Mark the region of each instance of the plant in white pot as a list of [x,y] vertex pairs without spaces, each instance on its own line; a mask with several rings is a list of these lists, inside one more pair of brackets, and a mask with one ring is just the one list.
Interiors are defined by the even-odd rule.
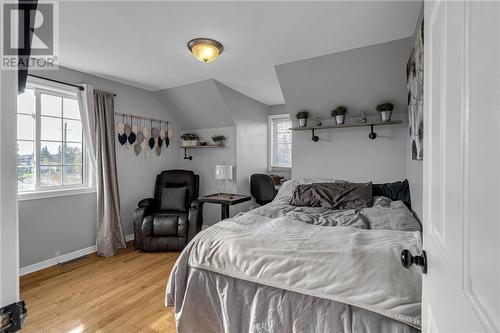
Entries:
[[391,117],[394,106],[393,104],[388,102],[389,103],[384,103],[377,105],[376,110],[380,113],[381,121],[385,122],[391,120]]
[[299,126],[302,127],[306,127],[307,123],[307,118],[308,120],[309,115],[308,111],[301,111],[296,114],[296,118],[297,118],[299,122]]
[[334,109],[331,113],[332,117],[334,117],[337,125],[341,125],[344,124],[345,120],[345,116],[347,112],[347,108],[343,106],[338,106],[338,107]]
[[215,145],[219,146],[223,146],[225,142],[226,139],[224,135],[215,135],[211,137]]
[[181,137],[182,143],[181,141],[181,145],[185,147],[186,145],[187,147],[198,146],[199,144],[199,138],[197,134],[191,133],[184,133]]

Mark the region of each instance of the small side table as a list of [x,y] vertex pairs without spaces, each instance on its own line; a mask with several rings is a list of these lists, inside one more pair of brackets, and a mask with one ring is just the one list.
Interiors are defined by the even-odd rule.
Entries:
[[200,197],[198,200],[201,203],[213,203],[221,205],[221,220],[229,218],[229,206],[234,205],[251,200],[251,196],[247,195],[233,194],[229,194],[223,193],[221,194],[213,194]]

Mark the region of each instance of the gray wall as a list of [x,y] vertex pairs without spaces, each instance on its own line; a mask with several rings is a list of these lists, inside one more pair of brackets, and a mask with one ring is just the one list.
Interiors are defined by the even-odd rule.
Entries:
[[[23,201],[19,201],[20,253],[20,266],[22,267],[55,257],[56,253],[65,254],[91,246],[95,244],[96,213],[96,194],[82,194],[80,195]],[[155,154],[149,162],[145,160],[143,156],[137,157],[127,148],[117,146],[117,161],[121,207],[122,222],[125,234],[131,234],[133,230],[133,211],[141,198],[152,196],[155,176],[161,170],[177,167],[179,158],[177,145],[174,144],[158,158]],[[153,93],[105,79],[62,67],[57,71],[42,71],[35,74],[74,83],[91,83],[98,89],[116,93],[115,106],[115,111],[130,114],[142,115],[165,120],[172,120],[170,116]],[[171,125],[174,137],[178,136],[178,131],[175,125]]]
[[[221,163],[229,164],[236,166],[236,151],[237,147],[236,136],[236,127],[231,127],[226,127],[203,129],[191,129],[186,131],[193,132],[199,135],[202,140],[211,141],[211,137],[216,134],[223,134],[226,138],[225,147],[221,148],[201,149],[196,149],[188,150],[188,154],[192,156],[193,160],[187,160],[183,159],[184,153],[182,149],[179,154],[180,162],[180,168],[194,171],[196,174],[200,175],[200,195],[212,194],[220,191],[222,182],[215,180],[215,165]],[[204,204],[203,211],[204,225],[212,225],[220,220],[220,206],[213,204]],[[228,184],[230,191],[237,191],[235,180]],[[234,207],[231,207],[231,213],[234,213]],[[236,180],[236,174],[234,169],[233,174]]]
[[[411,144],[409,136],[407,134],[407,177],[410,185],[411,193],[412,204],[412,208],[415,214],[422,220],[423,214],[423,161],[412,160],[411,153]],[[423,18],[423,7],[422,9],[417,24],[415,33],[417,32],[418,27],[420,27],[421,22]],[[413,47],[415,36],[415,34],[414,35],[411,41],[411,47]]]
[[[406,120],[407,114],[405,67],[410,48],[411,39],[409,38],[276,66],[276,70],[285,98],[287,111],[292,115],[301,110],[309,110],[315,118],[318,114],[324,119],[331,119],[330,112],[336,105],[346,105],[349,109],[348,118],[358,119],[361,112],[366,112],[369,117],[378,117],[374,108],[378,103],[388,100],[395,104],[394,118]],[[369,128],[326,130],[317,131],[321,140],[317,143],[311,142],[311,132],[293,132],[293,160],[292,177],[331,177],[356,181],[367,181],[382,182],[400,180],[406,178],[406,154],[407,150],[406,129],[404,125],[374,128],[378,135],[376,141],[368,138]]]

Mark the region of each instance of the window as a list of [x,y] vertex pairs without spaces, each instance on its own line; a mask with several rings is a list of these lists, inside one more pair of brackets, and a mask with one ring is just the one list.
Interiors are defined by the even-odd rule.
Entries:
[[28,82],[25,92],[18,96],[17,125],[17,168],[18,188],[19,194],[35,192],[62,190],[88,187],[87,164],[83,139],[82,124],[77,99],[74,91],[61,89],[45,85],[40,85]]
[[292,124],[290,116],[287,114],[283,114],[279,115],[271,115],[268,117],[269,135],[269,155],[270,165],[269,169],[277,171],[281,169],[289,169],[292,165],[292,134],[291,130]]

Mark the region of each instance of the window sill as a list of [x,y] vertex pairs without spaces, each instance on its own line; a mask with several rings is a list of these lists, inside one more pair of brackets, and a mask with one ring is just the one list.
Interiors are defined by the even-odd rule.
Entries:
[[92,193],[96,193],[96,189],[88,187],[83,187],[81,188],[76,188],[62,189],[42,191],[32,192],[23,192],[18,194],[18,201],[34,200],[47,198],[62,197],[74,195],[78,195]]
[[290,167],[281,167],[271,166],[268,170],[268,171],[281,172],[291,172],[292,170],[292,168]]

